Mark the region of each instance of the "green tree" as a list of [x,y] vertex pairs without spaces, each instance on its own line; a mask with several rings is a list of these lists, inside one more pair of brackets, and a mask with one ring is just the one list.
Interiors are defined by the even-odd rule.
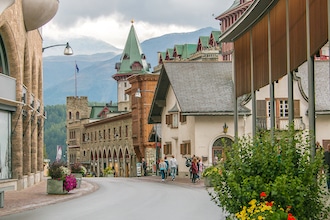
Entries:
[[311,149],[308,135],[301,132],[294,131],[292,126],[288,131],[277,131],[273,140],[268,133],[259,134],[253,138],[242,138],[229,149],[226,149],[226,161],[218,166],[221,170],[220,174],[213,177],[214,189],[214,193],[210,193],[214,201],[230,213],[235,214],[240,212],[244,206],[248,206],[249,202],[254,199],[260,202],[260,192],[266,192],[268,201],[274,201],[277,207],[281,206],[285,211],[287,207],[291,207],[290,212],[298,219],[324,219],[329,213],[329,206],[324,203],[325,191],[325,178],[321,171],[323,164],[323,153],[318,151],[314,158],[311,158]]
[[59,145],[63,147],[62,149],[63,155],[66,150],[66,105],[54,105],[52,106],[45,106],[45,110],[47,113],[47,119],[45,120],[44,139],[45,144],[46,148],[46,154],[52,162],[56,159],[57,149],[57,145]]

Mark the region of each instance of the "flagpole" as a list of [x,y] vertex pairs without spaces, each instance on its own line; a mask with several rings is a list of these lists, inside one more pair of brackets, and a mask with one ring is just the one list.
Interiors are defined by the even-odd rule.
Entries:
[[76,75],[77,71],[77,64],[75,60],[75,68],[74,66],[75,72],[75,97],[77,97],[77,79]]

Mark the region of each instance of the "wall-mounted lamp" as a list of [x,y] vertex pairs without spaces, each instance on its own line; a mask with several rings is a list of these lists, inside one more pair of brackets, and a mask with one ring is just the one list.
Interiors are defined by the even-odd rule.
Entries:
[[140,98],[141,98],[141,92],[149,92],[154,94],[156,92],[152,90],[140,90],[140,88],[138,88],[135,94],[135,97]]
[[226,134],[228,131],[228,127],[226,123],[226,121],[223,126],[223,132]]
[[141,98],[141,90],[138,88],[135,94],[135,97],[140,98]]
[[44,50],[52,47],[63,46],[65,46],[64,53],[64,55],[73,55],[73,51],[71,47],[68,42],[65,44],[61,44],[53,45],[42,48],[42,52],[44,52]]

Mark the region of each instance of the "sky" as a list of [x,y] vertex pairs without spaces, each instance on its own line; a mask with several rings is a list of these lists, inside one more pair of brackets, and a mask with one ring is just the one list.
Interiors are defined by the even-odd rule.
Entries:
[[151,38],[160,36],[171,33],[178,33],[189,32],[208,27],[212,27],[220,29],[219,21],[214,18],[221,14],[225,11],[233,4],[234,0],[59,0],[59,7],[57,13],[51,21],[44,25],[42,31],[43,37],[61,42],[67,39],[78,38],[87,36],[104,41],[118,48],[123,49],[125,44],[132,20],[140,42]]

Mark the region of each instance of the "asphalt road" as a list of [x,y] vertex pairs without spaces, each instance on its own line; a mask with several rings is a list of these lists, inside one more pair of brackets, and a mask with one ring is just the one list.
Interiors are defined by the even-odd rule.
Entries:
[[203,219],[214,220],[221,220],[225,219],[225,215],[218,206],[213,203],[205,187],[196,187],[190,183],[188,184],[180,184],[170,181],[164,183],[160,181],[151,181],[146,179],[128,178],[90,178],[87,180],[99,185],[99,189],[92,193],[71,200],[65,201],[10,215],[1,217],[1,220],[37,220],[41,219],[54,220],[68,219],[73,220],[97,220],[105,219],[128,220],[137,220],[141,219],[146,220],[186,220],[199,220]]

